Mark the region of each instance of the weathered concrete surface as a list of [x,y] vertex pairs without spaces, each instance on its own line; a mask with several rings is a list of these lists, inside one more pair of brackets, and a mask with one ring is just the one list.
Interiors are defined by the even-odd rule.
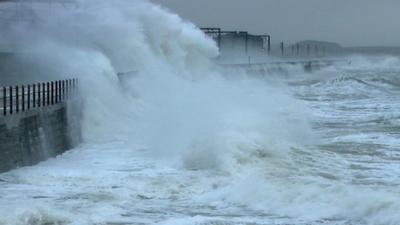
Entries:
[[74,108],[76,103],[68,102],[48,107],[22,113],[0,117],[0,172],[4,172],[13,169],[25,166],[33,165],[39,162],[63,153],[67,150],[75,146],[80,140],[80,116]]

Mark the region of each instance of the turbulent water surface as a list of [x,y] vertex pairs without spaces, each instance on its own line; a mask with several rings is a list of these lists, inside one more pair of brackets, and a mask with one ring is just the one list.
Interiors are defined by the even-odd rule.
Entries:
[[[61,74],[78,74],[82,87],[82,144],[63,155],[31,167],[22,168],[0,175],[0,225],[105,225],[150,224],[337,224],[353,225],[364,224],[398,225],[400,206],[399,174],[400,124],[400,60],[395,57],[349,57],[343,61],[310,73],[293,65],[280,68],[260,67],[255,71],[247,72],[240,67],[222,68],[212,61],[219,54],[216,44],[193,25],[180,19],[177,15],[143,0],[103,2],[88,0],[80,0],[79,8],[56,11],[57,21],[46,15],[37,15],[43,23],[33,24],[20,23],[1,25],[6,34],[0,41],[17,42],[24,54],[15,55],[16,62],[31,66],[29,71],[21,72],[17,80],[37,80],[58,79]],[[117,78],[118,71],[131,75]],[[259,61],[273,60],[265,57]]]
[[[304,74],[294,71],[283,78],[274,78],[286,83],[292,94],[309,108],[313,142],[300,146],[291,146],[283,152],[264,148],[286,147],[285,140],[277,139],[263,146],[252,136],[257,134],[245,134],[224,138],[237,144],[227,144],[237,150],[217,156],[211,152],[210,140],[199,140],[197,144],[200,152],[191,152],[183,165],[166,162],[164,157],[155,157],[144,148],[118,140],[85,144],[59,157],[29,168],[24,168],[0,175],[0,220],[5,224],[221,224],[396,224],[398,220],[399,200],[399,177],[400,119],[398,98],[400,91],[399,69],[395,65],[376,67],[361,64],[353,66],[340,66],[328,68],[313,74]],[[214,162],[214,157],[226,157]],[[213,164],[230,164],[220,167]],[[290,127],[290,129],[303,129],[300,127]],[[274,136],[275,130],[267,132]],[[249,140],[234,140],[248,137]],[[268,78],[262,78],[268,82],[273,82]],[[264,118],[269,121],[275,118]]]

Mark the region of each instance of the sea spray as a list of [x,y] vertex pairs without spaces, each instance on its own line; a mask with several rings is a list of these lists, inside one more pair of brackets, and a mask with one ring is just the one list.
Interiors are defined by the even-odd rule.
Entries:
[[[84,140],[91,141],[110,139],[134,140],[155,151],[157,155],[191,156],[190,150],[209,152],[210,156],[219,151],[226,152],[227,144],[230,134],[243,135],[250,134],[260,139],[253,144],[262,146],[266,144],[264,139],[268,139],[269,144],[287,142],[301,134],[308,130],[306,122],[299,118],[291,117],[299,111],[299,104],[281,91],[256,78],[248,79],[239,74],[222,75],[214,69],[211,58],[217,56],[218,52],[215,43],[193,25],[183,21],[179,17],[145,1],[139,1],[132,5],[126,1],[116,1],[112,3],[93,1],[80,1],[76,10],[57,9],[58,21],[51,21],[47,15],[37,15],[45,21],[29,28],[24,24],[16,24],[16,30],[26,29],[28,35],[21,41],[25,46],[29,60],[39,63],[45,72],[40,76],[78,76],[84,101],[84,110],[82,123]],[[123,91],[116,74],[127,71],[135,71],[136,76],[128,80]],[[290,124],[298,118],[301,128],[289,128]],[[27,42],[30,36],[35,37],[33,43]],[[205,143],[206,149],[201,149],[201,143]]]
[[[14,171],[7,175],[13,183],[4,191],[3,207],[11,202],[28,205],[37,192],[42,192],[44,196],[35,199],[51,211],[67,210],[70,214],[50,221],[71,221],[76,224],[119,224],[148,220],[142,223],[158,222],[180,216],[184,218],[199,214],[210,217],[203,221],[213,223],[211,216],[231,222],[248,211],[237,223],[251,223],[261,215],[264,220],[270,215],[287,218],[293,224],[303,221],[341,221],[360,222],[371,221],[376,224],[394,224],[398,219],[394,213],[399,209],[396,194],[389,186],[378,191],[370,186],[360,188],[348,181],[347,158],[337,152],[323,151],[316,146],[318,137],[311,128],[310,121],[316,118],[314,112],[292,97],[293,92],[283,81],[267,73],[260,76],[240,69],[222,70],[212,62],[219,53],[216,44],[193,25],[166,10],[145,1],[115,1],[111,2],[80,1],[78,9],[56,9],[57,21],[46,15],[38,15],[45,23],[30,25],[18,23],[11,28],[24,50],[19,60],[37,65],[42,72],[34,79],[46,79],[56,77],[79,76],[83,102],[83,116],[82,123],[84,142],[82,146],[58,158],[34,167]],[[17,218],[40,218],[42,214],[33,209],[21,214],[11,215]],[[300,76],[305,79],[309,75],[287,67],[287,74]],[[121,86],[117,73],[132,73]],[[318,96],[304,96],[315,101],[324,100]],[[330,74],[343,72],[331,68]],[[16,190],[25,190],[15,198]],[[322,82],[316,81],[314,88]]]

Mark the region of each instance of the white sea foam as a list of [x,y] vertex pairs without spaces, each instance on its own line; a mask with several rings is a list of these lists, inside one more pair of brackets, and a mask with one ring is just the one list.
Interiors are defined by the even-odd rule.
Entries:
[[[148,224],[206,224],[283,223],[304,224],[323,222],[339,223],[396,224],[399,219],[396,212],[400,209],[397,191],[391,187],[377,184],[359,185],[351,181],[355,178],[349,168],[356,162],[338,151],[325,151],[316,146],[326,144],[312,129],[311,122],[340,119],[340,112],[334,115],[335,105],[328,101],[333,95],[323,96],[324,89],[329,94],[360,92],[369,88],[364,83],[345,78],[330,79],[343,71],[364,68],[365,61],[358,60],[356,65],[338,68],[332,67],[322,72],[330,74],[313,85],[296,89],[297,94],[307,99],[311,91],[319,100],[306,105],[292,97],[293,90],[284,83],[295,77],[306,80],[317,76],[304,74],[296,67],[287,67],[288,76],[284,81],[273,76],[263,78],[240,69],[218,69],[211,59],[219,54],[216,44],[193,25],[180,19],[177,15],[145,1],[123,1],[103,2],[86,0],[80,2],[78,10],[57,10],[57,22],[44,15],[39,15],[46,22],[38,25],[15,24],[12,36],[19,36],[22,30],[25,36],[19,39],[26,52],[19,60],[37,63],[42,67],[43,78],[71,75],[78,76],[84,105],[82,123],[84,143],[79,147],[59,157],[29,168],[24,168],[0,175],[0,224],[121,224],[134,222]],[[334,140],[363,139],[361,135],[347,134]],[[131,74],[121,83],[117,75],[118,71]],[[384,60],[384,67],[397,63],[395,59]],[[392,163],[391,172],[399,169]],[[335,132],[325,128],[321,133]],[[384,142],[382,134],[378,140],[380,144]]]

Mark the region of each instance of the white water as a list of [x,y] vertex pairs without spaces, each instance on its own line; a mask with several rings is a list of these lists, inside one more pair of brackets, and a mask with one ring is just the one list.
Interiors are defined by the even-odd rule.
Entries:
[[[219,54],[215,44],[192,25],[183,21],[176,15],[144,1],[116,1],[111,4],[97,1],[82,1],[78,9],[57,11],[58,19],[54,21],[42,14],[45,23],[35,26],[21,23],[13,25],[13,34],[18,37],[28,54],[20,59],[39,64],[47,77],[51,74],[79,74],[84,105],[82,123],[84,143],[63,155],[33,167],[24,168],[0,175],[0,224],[262,224],[397,224],[399,208],[397,150],[399,146],[397,126],[399,122],[395,100],[398,90],[392,85],[400,64],[397,58],[379,59],[380,63],[373,63],[361,58],[353,58],[351,65],[328,68],[316,74],[304,74],[297,68],[290,68],[286,78],[272,74],[263,78],[237,70],[221,70],[210,60]],[[392,90],[385,92],[388,87],[371,77],[371,73],[386,76]],[[116,73],[134,71],[134,75],[120,84]],[[393,124],[389,127],[373,123],[377,118]],[[29,35],[20,36],[20,30]]]

